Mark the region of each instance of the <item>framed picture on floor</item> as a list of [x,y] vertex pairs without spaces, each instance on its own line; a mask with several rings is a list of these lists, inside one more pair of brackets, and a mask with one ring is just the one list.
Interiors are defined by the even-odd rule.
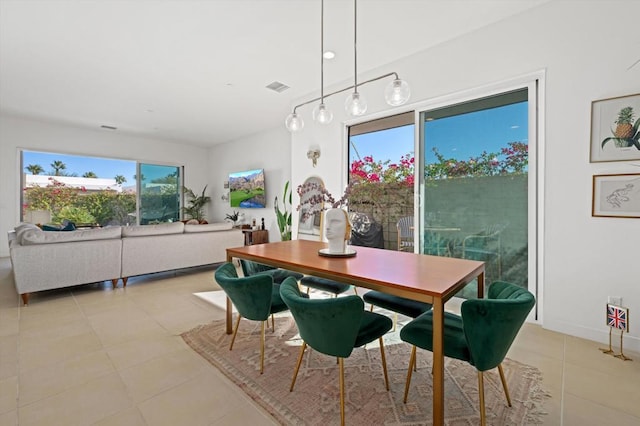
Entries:
[[599,217],[640,218],[640,173],[634,174],[619,174],[597,175],[593,175],[592,204],[592,216]]
[[590,162],[621,161],[627,161],[640,160],[640,94],[624,96],[593,101],[591,109],[591,143]]

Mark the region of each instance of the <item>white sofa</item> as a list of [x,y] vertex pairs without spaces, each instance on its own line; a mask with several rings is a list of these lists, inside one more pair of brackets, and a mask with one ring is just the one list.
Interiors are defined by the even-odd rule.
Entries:
[[202,225],[186,225],[181,222],[167,224],[103,228],[60,232],[43,231],[35,225],[22,224],[9,234],[10,255],[16,289],[27,306],[31,292],[110,280],[115,288],[119,279],[126,285],[128,277],[138,275],[224,262],[226,258],[226,248],[242,246],[245,238],[240,230],[231,228],[231,223],[218,223]]

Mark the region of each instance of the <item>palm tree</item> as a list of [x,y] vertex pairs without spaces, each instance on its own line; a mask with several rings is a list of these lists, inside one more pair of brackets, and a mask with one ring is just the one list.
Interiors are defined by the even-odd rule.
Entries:
[[61,161],[57,160],[51,163],[51,167],[53,168],[55,177],[56,176],[60,176],[61,175],[61,171],[66,169],[66,164],[65,164]]
[[116,182],[116,184],[122,184],[126,182],[127,181],[125,177],[122,175],[116,175],[114,178]]
[[85,172],[82,176],[82,177],[87,178],[98,178],[98,177],[94,172],[90,171],[89,172]]
[[38,175],[44,171],[43,167],[38,164],[29,164],[25,169],[31,173],[33,175]]

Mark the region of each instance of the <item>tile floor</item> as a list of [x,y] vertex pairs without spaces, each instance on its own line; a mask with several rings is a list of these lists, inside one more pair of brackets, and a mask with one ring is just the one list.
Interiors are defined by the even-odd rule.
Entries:
[[[179,334],[200,324],[225,317],[223,311],[192,294],[216,289],[211,268],[131,278],[126,289],[111,289],[111,283],[94,284],[33,295],[29,307],[21,307],[12,281],[9,258],[0,258],[0,425],[270,425],[274,422],[235,386],[184,344]],[[553,396],[544,407],[548,413],[544,418],[547,425],[640,425],[640,354],[629,352],[634,361],[624,362],[601,354],[596,343],[544,330],[537,325],[525,324],[509,355],[510,358],[538,367],[544,374],[544,386]]]

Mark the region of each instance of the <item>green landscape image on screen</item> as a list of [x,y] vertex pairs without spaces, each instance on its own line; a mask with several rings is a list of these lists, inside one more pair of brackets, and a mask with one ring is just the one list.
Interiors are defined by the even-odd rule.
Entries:
[[233,173],[229,174],[230,207],[251,208],[266,208],[264,169],[256,169],[242,172]]

